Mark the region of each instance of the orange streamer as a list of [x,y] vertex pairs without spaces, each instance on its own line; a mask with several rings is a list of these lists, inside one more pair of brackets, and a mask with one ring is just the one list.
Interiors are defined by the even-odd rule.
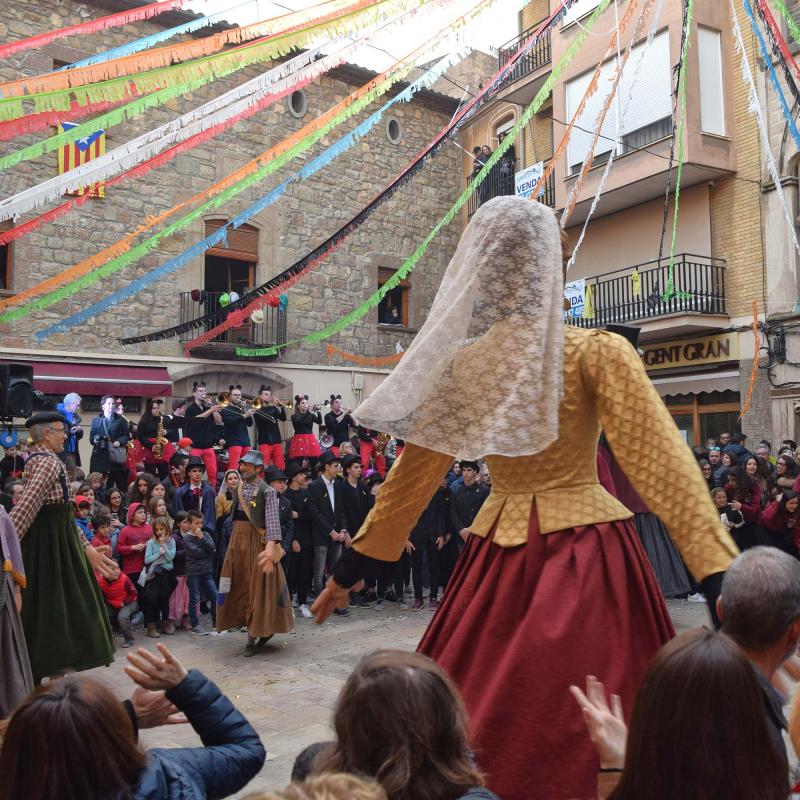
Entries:
[[367,357],[347,352],[339,349],[329,344],[327,348],[328,359],[332,362],[334,355],[337,355],[344,360],[362,366],[374,366],[378,367],[395,365],[404,356],[404,352],[378,357]]
[[749,410],[758,373],[759,363],[760,344],[758,334],[758,314],[757,301],[753,299],[753,321],[752,326],[754,341],[754,354],[749,383],[739,417],[740,421]]
[[[605,53],[596,67],[586,91],[571,119],[560,142],[545,168],[542,175],[531,194],[529,199],[534,200],[538,197],[540,191],[552,172],[557,162],[566,149],[572,132],[590,97],[596,92],[602,67],[604,63],[617,48],[617,32],[616,28],[610,39]],[[631,0],[624,14],[619,23],[619,34],[623,33],[632,16],[634,11],[638,4],[638,0]]]
[[[281,15],[245,26],[229,29],[210,36],[161,47],[95,64],[69,70],[55,71],[0,84],[0,95],[4,97],[20,96],[67,89],[170,66],[217,52],[227,45],[241,44],[262,36],[284,35],[300,30],[312,20],[315,24],[323,24],[341,15],[342,7],[349,12],[374,4],[374,0],[362,0],[353,6],[352,0],[326,0],[324,2],[304,10]],[[321,6],[331,6],[333,10],[320,17],[316,16]]]

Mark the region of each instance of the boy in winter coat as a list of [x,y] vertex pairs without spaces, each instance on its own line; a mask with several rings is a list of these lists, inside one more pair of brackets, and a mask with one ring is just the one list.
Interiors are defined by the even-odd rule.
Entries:
[[210,534],[203,527],[204,516],[200,511],[191,510],[186,513],[190,527],[187,532],[182,533],[186,557],[186,575],[189,594],[189,614],[192,633],[205,636],[209,633],[200,624],[198,609],[201,598],[207,600],[210,605],[212,620],[216,625],[216,612],[215,605],[217,590],[213,575],[215,544]]

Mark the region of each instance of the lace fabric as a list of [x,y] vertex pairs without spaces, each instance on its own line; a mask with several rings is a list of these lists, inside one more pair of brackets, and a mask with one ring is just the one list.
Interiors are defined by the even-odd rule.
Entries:
[[538,454],[558,438],[559,405],[563,392],[563,284],[560,234],[554,213],[541,203],[511,196],[494,198],[483,205],[470,222],[447,269],[426,320],[403,359],[377,389],[352,414],[359,423],[429,449],[461,458],[474,459],[492,455],[517,456]]

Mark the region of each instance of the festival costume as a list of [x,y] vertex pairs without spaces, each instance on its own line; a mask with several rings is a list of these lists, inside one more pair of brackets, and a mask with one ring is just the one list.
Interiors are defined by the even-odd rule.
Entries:
[[[532,775],[538,797],[554,800],[595,797],[598,759],[568,687],[596,674],[629,710],[650,658],[674,632],[661,595],[626,508],[598,484],[596,451],[601,424],[619,462],[644,500],[666,523],[697,580],[723,573],[737,552],[710,499],[698,468],[630,343],[613,334],[562,325],[562,281],[559,233],[552,210],[520,198],[495,198],[478,210],[461,240],[424,325],[399,365],[354,414],[360,423],[406,439],[407,448],[390,473],[351,551],[335,567],[333,579],[345,588],[372,566],[369,560],[394,561],[455,457],[487,460],[493,488],[471,525],[472,532],[439,608],[418,647],[454,677],[470,714],[473,750],[490,788],[506,800],[529,800]],[[441,414],[441,398],[483,392],[503,384],[496,418]],[[654,432],[667,439],[663,458],[658,464],[647,456]],[[518,407],[537,409],[521,419]]]
[[22,588],[26,586],[25,574],[20,547],[20,543],[11,519],[4,509],[0,508],[0,554],[2,558],[2,574],[0,578],[0,719],[6,719],[34,688],[33,679],[21,620],[16,605],[14,590],[16,586]]
[[[284,574],[279,562],[281,553],[281,530],[278,510],[279,506],[277,492],[262,481],[254,480],[250,482],[242,481],[233,502],[233,530],[221,572],[217,610],[217,629],[221,631],[245,626],[250,637],[268,637],[278,633],[289,633],[294,627],[294,616]],[[265,574],[256,561],[269,540],[276,542],[277,560],[271,573]]]
[[70,501],[65,466],[55,453],[40,445],[34,445],[27,461],[25,491],[10,515],[21,540],[21,549],[28,587],[23,592],[22,619],[34,681],[55,675],[65,670],[83,671],[112,662],[115,649],[102,595],[85,555],[81,537],[76,527]]
[[[239,464],[239,460],[244,453],[252,448],[248,428],[253,426],[253,417],[243,417],[243,411],[237,406],[230,405],[221,410],[224,432],[223,436],[228,454],[228,468],[236,470]],[[240,405],[244,408],[244,404]]]
[[357,425],[349,413],[342,412],[338,417],[332,410],[324,416],[324,424],[327,432],[333,439],[333,446],[330,448],[338,457],[340,445],[349,440],[349,431],[351,427],[356,429]]
[[288,455],[290,459],[317,458],[321,455],[322,451],[319,441],[313,434],[313,424],[322,425],[322,416],[317,412],[306,411],[305,413],[294,413],[291,417],[294,433],[291,441]]
[[386,459],[384,453],[378,453],[375,438],[378,432],[361,426],[357,426],[357,433],[359,440],[359,449],[362,467],[364,471],[370,468],[370,461],[374,458],[375,468],[384,479],[386,473]]
[[212,488],[215,489],[218,471],[216,453],[214,446],[220,438],[219,429],[212,416],[202,418],[198,416],[206,412],[209,408],[199,406],[195,400],[186,409],[183,428],[185,435],[191,439],[193,445],[190,449],[190,455],[200,457],[205,465],[208,481]]
[[[141,462],[161,479],[167,478],[169,471],[169,460],[175,452],[175,446],[171,443],[167,432],[168,420],[162,415],[153,416],[149,409],[140,419],[137,427],[135,449],[132,455],[134,462]],[[159,424],[163,427],[163,437],[168,441],[158,443],[161,450],[160,454],[153,452],[153,448],[157,443]]]

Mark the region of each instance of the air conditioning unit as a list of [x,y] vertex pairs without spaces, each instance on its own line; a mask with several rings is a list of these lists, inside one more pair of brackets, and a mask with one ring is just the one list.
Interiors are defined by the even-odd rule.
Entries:
[[351,375],[351,386],[354,391],[363,391],[364,387],[364,377],[363,373],[352,372]]

